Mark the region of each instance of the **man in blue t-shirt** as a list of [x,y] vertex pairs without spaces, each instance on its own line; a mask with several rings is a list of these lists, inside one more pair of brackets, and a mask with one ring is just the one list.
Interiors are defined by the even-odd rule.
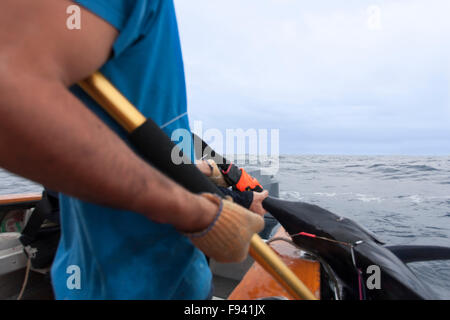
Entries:
[[[60,197],[62,235],[51,273],[56,299],[205,299],[211,291],[211,274],[203,253],[219,261],[240,261],[246,257],[251,235],[262,230],[262,217],[215,195],[196,195],[189,192],[144,162],[129,146],[124,131],[88,96],[75,84],[99,69],[146,117],[152,118],[170,136],[175,129],[189,129],[183,66],[174,6],[172,0],[58,0],[2,0],[0,6],[0,71],[0,166],[63,193]],[[79,28],[70,28],[69,14],[79,15]]]

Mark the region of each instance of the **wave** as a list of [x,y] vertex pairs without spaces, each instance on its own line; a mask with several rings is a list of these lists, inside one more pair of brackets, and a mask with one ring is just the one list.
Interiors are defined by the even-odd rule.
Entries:
[[440,171],[440,170],[430,166],[426,165],[400,165],[398,166],[403,167],[407,169],[410,169],[418,171]]
[[401,173],[403,172],[399,169],[394,168],[394,167],[382,164],[376,164],[368,167],[368,169],[372,169],[372,171],[374,171],[388,174]]
[[[440,170],[431,166],[427,165],[415,165],[399,164],[395,165],[379,164],[375,164],[367,167],[369,169],[375,169],[375,171],[378,171],[386,173],[393,173],[402,172],[411,174],[411,171],[417,172],[421,172],[440,171]],[[345,166],[348,167],[350,166]]]
[[384,200],[381,198],[363,194],[356,194],[356,200],[358,200],[364,202],[371,202],[375,201],[377,202],[381,202]]
[[314,193],[314,195],[323,196],[330,197],[334,197],[338,194],[335,193],[318,192]]

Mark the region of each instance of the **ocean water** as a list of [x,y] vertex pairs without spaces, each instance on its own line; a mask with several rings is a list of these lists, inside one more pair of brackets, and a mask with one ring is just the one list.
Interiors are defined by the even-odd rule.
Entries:
[[0,195],[6,195],[18,193],[30,193],[41,192],[43,188],[41,185],[35,183],[23,178],[13,174],[1,168],[0,169]]
[[[450,247],[450,157],[368,156],[281,156],[279,162],[279,170],[276,176],[280,184],[280,198],[302,201],[318,205],[334,213],[354,220],[367,228],[389,245],[437,245]],[[450,299],[450,261],[435,261],[408,264],[419,278],[429,285],[431,290],[441,299]]]
[[[280,197],[289,200],[298,200],[318,205],[337,214],[354,220],[373,232],[389,245],[433,245],[450,246],[450,157],[371,156],[279,156],[279,168],[276,177],[280,184]],[[423,280],[440,299],[450,299],[450,261],[437,261],[408,264],[422,281]],[[0,169],[0,194],[31,192],[40,191],[41,186],[18,177]]]

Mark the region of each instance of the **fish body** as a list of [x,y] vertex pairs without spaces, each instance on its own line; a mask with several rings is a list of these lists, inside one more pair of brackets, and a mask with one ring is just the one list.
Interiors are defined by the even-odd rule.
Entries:
[[[316,255],[331,268],[339,284],[341,299],[366,299],[370,300],[385,299],[435,299],[428,287],[417,278],[407,265],[403,262],[380,241],[375,235],[368,231],[352,220],[341,217],[315,205],[299,202],[292,202],[270,197],[263,202],[263,207],[274,216],[291,236],[294,243],[306,251]],[[379,285],[375,288],[370,283],[374,281],[371,266],[379,267],[380,274]]]

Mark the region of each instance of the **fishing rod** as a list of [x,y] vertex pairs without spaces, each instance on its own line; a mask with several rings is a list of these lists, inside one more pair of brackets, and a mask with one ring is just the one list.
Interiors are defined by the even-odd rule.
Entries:
[[[96,72],[88,78],[77,84],[89,95],[125,129],[129,134],[129,138],[132,144],[149,163],[192,192],[196,193],[209,192],[224,196],[222,192],[194,165],[190,164],[190,160],[183,156],[185,161],[178,165],[174,164],[171,158],[173,153],[182,155],[181,151],[157,124],[151,118],[146,118],[115,88],[113,84],[100,73]],[[277,254],[256,234],[251,237],[249,253],[263,268],[273,276],[275,280],[296,299],[318,300],[298,277],[288,268]]]

